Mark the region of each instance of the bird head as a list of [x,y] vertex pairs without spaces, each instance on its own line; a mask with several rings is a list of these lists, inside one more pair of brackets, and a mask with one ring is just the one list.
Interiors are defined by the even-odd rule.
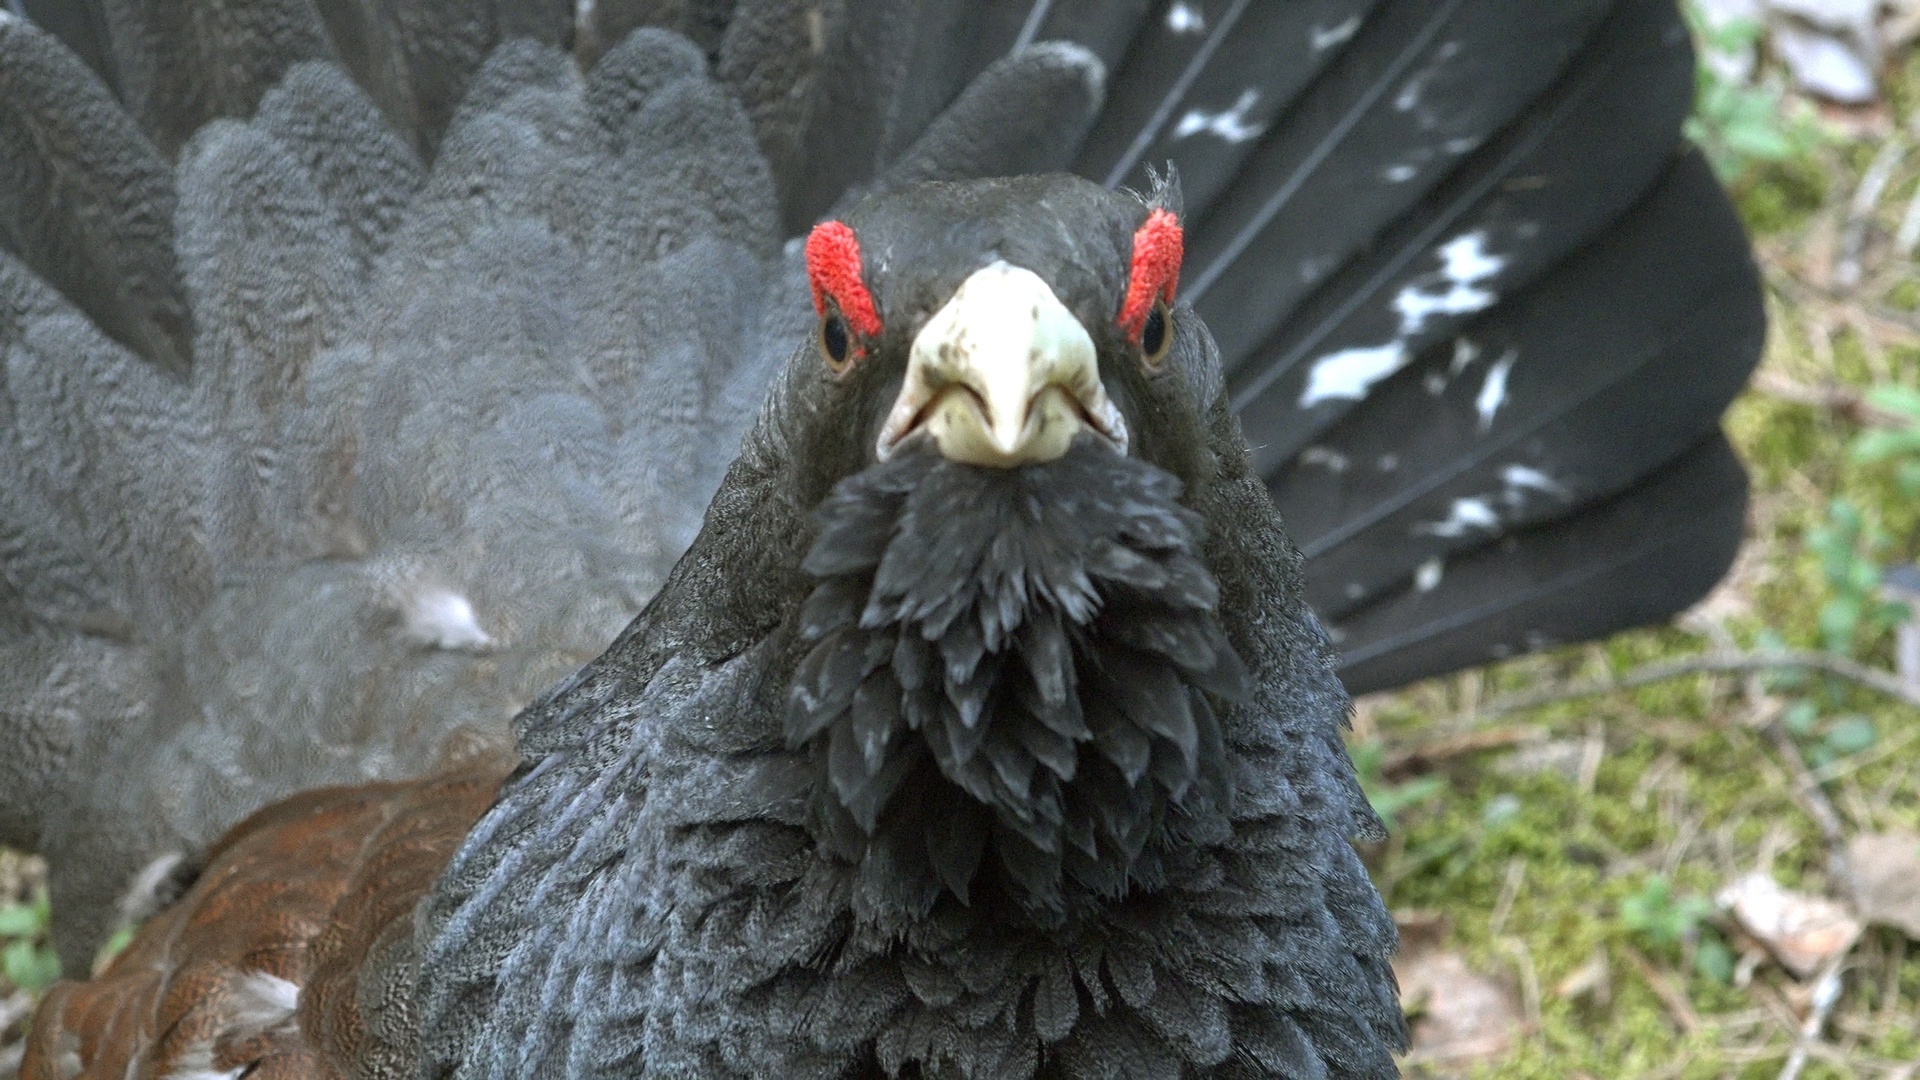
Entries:
[[1166,878],[1173,849],[1223,835],[1232,790],[1221,713],[1247,696],[1249,676],[1223,624],[1221,585],[1209,561],[1205,494],[1239,434],[1217,407],[1218,368],[1205,330],[1189,310],[1174,308],[1183,236],[1168,187],[1143,198],[1063,175],[919,185],[872,198],[812,231],[805,248],[817,320],[811,357],[802,355],[788,445],[812,499],[814,532],[802,566],[813,587],[794,619],[804,652],[790,680],[784,736],[813,762],[812,825],[826,848],[892,882],[899,906],[926,911],[945,893],[971,904],[1007,904],[1046,925]]

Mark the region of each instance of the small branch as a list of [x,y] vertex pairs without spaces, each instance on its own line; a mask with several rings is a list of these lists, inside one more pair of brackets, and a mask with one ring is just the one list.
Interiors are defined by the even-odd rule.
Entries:
[[1766,724],[1765,732],[1769,741],[1792,775],[1794,792],[1803,809],[1815,823],[1826,846],[1828,875],[1849,905],[1858,910],[1859,889],[1847,852],[1847,841],[1844,823],[1806,762],[1797,744],[1777,716]]
[[1543,738],[1543,730],[1534,726],[1474,730],[1463,734],[1431,740],[1397,751],[1385,757],[1380,766],[1380,773],[1385,779],[1396,780],[1428,771],[1453,759],[1493,750],[1506,749]]
[[1906,153],[1905,141],[1896,135],[1885,140],[1864,173],[1851,201],[1847,218],[1842,230],[1840,256],[1834,269],[1833,282],[1840,290],[1850,291],[1857,288],[1863,275],[1861,263],[1873,214],[1892,174]]
[[1840,968],[1846,957],[1840,956],[1831,961],[1823,970],[1813,987],[1811,1007],[1799,1030],[1795,1045],[1779,1075],[1778,1080],[1797,1080],[1808,1059],[1812,1045],[1819,1040],[1831,1013],[1841,994]]
[[1624,949],[1650,988],[1662,1002],[1683,1034],[1691,1036],[1698,1033],[1702,1026],[1701,1020],[1686,997],[1642,954],[1638,950],[1629,946]]
[[1615,678],[1561,686],[1494,699],[1478,707],[1480,716],[1496,716],[1531,708],[1604,695],[1700,674],[1747,673],[1797,669],[1818,671],[1858,685],[1920,710],[1920,693],[1904,685],[1895,675],[1838,655],[1810,650],[1743,653],[1716,653],[1644,665]]
[[1763,371],[1756,373],[1751,385],[1753,389],[1772,398],[1826,411],[1858,425],[1885,428],[1903,428],[1909,423],[1907,418],[1874,405],[1867,400],[1865,394],[1854,388],[1839,384],[1813,385],[1798,382],[1776,372]]

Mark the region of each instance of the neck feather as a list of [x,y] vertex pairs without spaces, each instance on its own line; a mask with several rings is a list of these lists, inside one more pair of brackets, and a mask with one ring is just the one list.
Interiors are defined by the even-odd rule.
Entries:
[[1154,466],[1084,440],[1057,462],[1006,471],[953,464],[928,451],[905,454],[841,482],[816,513],[818,536],[802,567],[817,583],[797,617],[807,650],[793,676],[786,725],[789,744],[807,748],[814,771],[813,828],[826,848],[890,883],[888,906],[924,913],[946,892],[968,903],[1005,903],[1045,926],[1162,880],[1168,850],[1224,832],[1230,788],[1218,710],[1246,695],[1247,677],[1218,620],[1219,590],[1201,555],[1205,532],[1199,516],[1179,503],[1180,481]]

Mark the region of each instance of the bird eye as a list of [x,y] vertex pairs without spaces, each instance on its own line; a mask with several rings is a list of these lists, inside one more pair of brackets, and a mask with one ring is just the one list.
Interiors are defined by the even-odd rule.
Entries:
[[830,310],[821,318],[817,339],[817,347],[833,374],[839,374],[845,371],[849,365],[852,354],[852,345],[845,319],[836,311]]
[[1169,350],[1172,338],[1171,312],[1163,301],[1156,303],[1147,315],[1141,335],[1141,347],[1146,364],[1151,369],[1156,369],[1164,360]]

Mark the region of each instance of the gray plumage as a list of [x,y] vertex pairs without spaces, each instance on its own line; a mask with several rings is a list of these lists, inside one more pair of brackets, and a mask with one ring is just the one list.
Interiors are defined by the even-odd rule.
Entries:
[[[0,514],[7,564],[8,762],[23,773],[0,797],[7,841],[51,853],[63,955],[81,968],[135,871],[166,851],[195,851],[256,806],[311,785],[417,773],[474,741],[499,743],[506,719],[537,690],[598,651],[646,600],[686,543],[793,324],[766,176],[743,116],[679,39],[642,34],[583,79],[560,52],[528,42],[505,47],[483,71],[429,169],[351,81],[329,64],[297,65],[248,121],[219,119],[199,130],[156,186],[177,203],[178,291],[193,301],[192,372],[180,376],[111,340],[18,262],[0,264],[7,363]],[[73,685],[103,654],[112,658],[103,687]],[[3,32],[58,48],[15,20]]]

